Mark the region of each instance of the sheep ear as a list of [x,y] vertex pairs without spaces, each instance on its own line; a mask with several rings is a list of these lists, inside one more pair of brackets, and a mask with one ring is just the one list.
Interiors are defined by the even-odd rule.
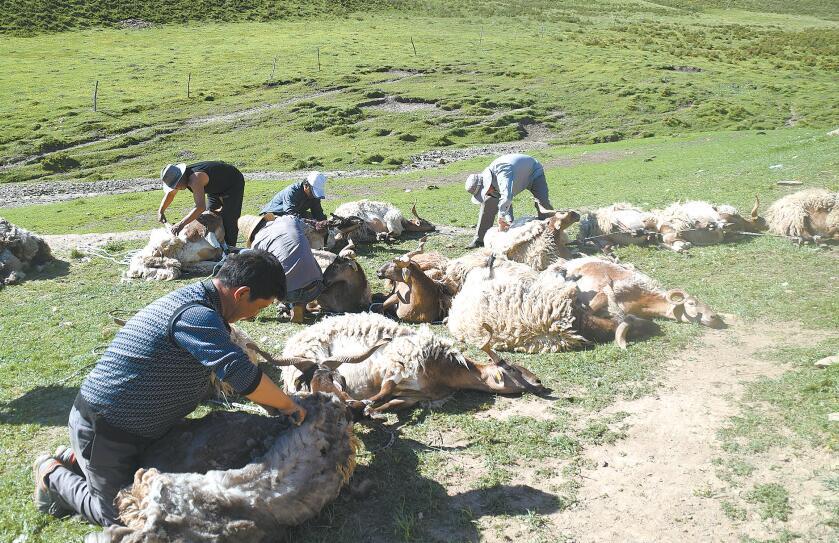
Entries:
[[407,283],[410,279],[411,275],[411,270],[408,268],[402,268],[401,272],[402,274],[403,281]]

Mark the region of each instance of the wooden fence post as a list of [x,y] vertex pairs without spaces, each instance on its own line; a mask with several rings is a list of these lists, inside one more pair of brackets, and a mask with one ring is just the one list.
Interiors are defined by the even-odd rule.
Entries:
[[96,112],[97,110],[98,89],[98,79],[95,83],[95,87],[93,97],[93,111]]
[[191,78],[191,71],[188,75],[187,91],[187,95],[188,99],[190,98],[190,94]]
[[318,71],[321,71],[320,54],[320,49],[321,48],[317,47],[317,59]]
[[415,56],[417,56],[417,53],[415,45],[413,41],[412,37],[410,38],[413,49]]

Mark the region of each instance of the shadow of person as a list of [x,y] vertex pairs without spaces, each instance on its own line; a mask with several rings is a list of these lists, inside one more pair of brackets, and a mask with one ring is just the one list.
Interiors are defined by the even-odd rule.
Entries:
[[[427,475],[434,465],[447,462],[445,456],[431,455],[420,457],[418,451],[429,450],[429,446],[409,438],[400,437],[392,441],[379,430],[364,431],[357,425],[357,434],[370,452],[359,454],[359,463],[348,487],[344,489],[338,499],[305,524],[288,531],[283,542],[331,540],[346,542],[389,542],[397,540],[478,542],[482,538],[474,521],[481,516],[498,515],[549,514],[558,510],[560,502],[556,496],[525,485],[502,485],[460,492],[451,491]],[[464,447],[432,447],[442,455],[458,450]]]
[[0,424],[13,424],[20,425],[33,423],[48,426],[65,426],[68,420],[68,416],[74,400],[78,392],[78,387],[67,387],[59,385],[49,385],[33,388],[17,398],[7,402],[0,403]]

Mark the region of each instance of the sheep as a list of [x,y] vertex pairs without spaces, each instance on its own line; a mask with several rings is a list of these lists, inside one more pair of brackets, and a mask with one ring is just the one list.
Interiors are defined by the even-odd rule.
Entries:
[[38,270],[46,263],[53,259],[50,247],[41,237],[27,230],[16,226],[0,216],[0,288],[6,285],[17,283],[25,279],[27,272],[34,269]]
[[515,220],[505,232],[495,227],[489,229],[484,238],[485,248],[491,252],[504,255],[510,260],[526,264],[538,271],[543,270],[559,259],[571,258],[572,254],[566,246],[569,240],[564,230],[581,217],[574,211],[557,211],[544,209],[536,202],[539,214],[537,218],[529,217]]
[[407,220],[399,209],[389,203],[369,200],[363,200],[344,203],[335,210],[334,215],[342,218],[359,217],[364,221],[363,226],[347,234],[348,237],[358,243],[368,243],[376,241],[393,240],[400,237],[403,231],[425,232],[434,230],[434,226],[428,221],[418,216],[416,209],[416,205],[412,206],[412,213],[416,219]]
[[[152,229],[149,242],[141,251],[133,256],[124,277],[128,279],[135,278],[144,278],[148,280],[172,280],[180,277],[182,270],[189,269],[198,273],[209,272],[222,255],[220,240],[224,240],[224,230],[221,215],[209,210],[190,223],[175,237],[167,228]],[[200,264],[209,261],[213,264]]]
[[524,265],[510,263],[502,270],[496,270],[492,267],[474,269],[467,274],[464,284],[452,303],[447,324],[450,332],[455,338],[470,343],[480,341],[486,325],[492,327],[495,333],[493,346],[498,349],[532,353],[558,352],[579,348],[593,341],[603,341],[613,337],[620,348],[625,348],[627,335],[647,334],[655,330],[655,326],[648,322],[628,316],[621,320],[597,317],[577,299],[579,293],[576,283],[564,279],[563,261],[552,265],[540,273]]
[[[450,396],[455,390],[466,389],[505,394],[514,394],[528,391],[540,394],[547,392],[537,377],[523,367],[504,363],[485,343],[484,348],[490,358],[490,364],[479,364],[466,357],[454,347],[452,341],[433,333],[427,324],[414,328],[399,324],[379,314],[363,313],[331,317],[301,331],[289,339],[283,351],[283,357],[298,357],[306,359],[322,359],[370,348],[386,338],[393,338],[361,363],[339,365],[336,370],[344,377],[348,396],[369,403],[368,412],[377,413],[391,409],[410,407],[422,401],[436,401]],[[289,393],[298,389],[301,372],[295,366],[283,367],[283,385]]]
[[298,400],[308,413],[302,425],[296,428],[285,416],[267,417],[248,413],[216,412],[199,419],[185,420],[145,451],[132,486],[120,491],[115,502],[124,526],[113,526],[91,537],[87,541],[129,543],[175,541],[226,543],[258,543],[277,540],[286,527],[300,524],[316,515],[324,506],[335,498],[354,470],[356,441],[343,404],[332,395],[315,394]]
[[655,211],[656,217],[656,228],[662,236],[664,246],[678,252],[682,252],[694,245],[700,246],[716,244],[723,242],[725,222],[711,204],[701,201],[689,201],[682,203],[674,203],[663,210]]
[[365,272],[355,259],[354,247],[352,241],[339,255],[323,250],[313,250],[312,252],[323,273],[324,289],[317,297],[317,301],[322,310],[335,313],[364,311],[370,307],[372,300],[371,290]]
[[614,245],[622,246],[629,245],[646,245],[658,239],[655,215],[649,212],[645,212],[629,203],[618,203],[597,209],[585,215],[580,221],[578,240],[583,241],[594,238],[593,240],[602,250]]
[[595,257],[585,257],[567,261],[562,265],[566,279],[576,282],[578,292],[577,301],[587,305],[595,313],[608,309],[610,300],[616,306],[611,311],[618,314],[625,313],[641,318],[664,318],[677,321],[694,323],[713,328],[724,328],[725,324],[722,318],[705,303],[681,289],[673,289],[666,291],[650,277],[634,269],[631,265],[619,264]]
[[766,217],[769,231],[775,234],[804,240],[817,242],[823,239],[839,241],[839,192],[833,192],[820,188],[813,188],[786,195],[772,204],[767,212]]

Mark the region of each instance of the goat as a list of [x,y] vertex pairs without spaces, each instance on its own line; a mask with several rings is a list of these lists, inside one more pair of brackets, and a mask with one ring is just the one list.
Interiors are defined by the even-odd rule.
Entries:
[[[383,312],[395,306],[396,316],[402,321],[414,323],[430,323],[439,321],[446,316],[451,303],[452,295],[444,283],[431,279],[413,259],[414,251],[394,260],[379,270],[378,277],[382,279],[388,279],[393,283],[394,291],[383,303]],[[416,251],[417,255],[422,251],[422,247]]]
[[772,204],[767,212],[766,217],[769,231],[775,234],[809,241],[818,242],[823,239],[839,241],[839,192],[831,192],[825,189],[813,188],[786,195]]
[[26,273],[32,269],[39,269],[45,264],[53,259],[50,247],[41,237],[27,230],[16,226],[0,216],[0,289],[5,285],[17,283],[25,279]]
[[537,218],[529,217],[515,220],[505,232],[495,227],[489,229],[484,238],[485,247],[490,252],[503,255],[510,260],[526,264],[539,272],[559,259],[567,259],[573,257],[566,245],[570,240],[564,230],[580,218],[579,214],[573,211],[557,211],[544,208],[536,201],[536,207],[539,214]]
[[434,227],[430,222],[420,217],[417,213],[415,203],[412,207],[411,212],[415,219],[407,220],[399,209],[389,203],[365,200],[344,203],[335,210],[334,216],[346,218],[354,216],[363,220],[363,226],[347,234],[348,238],[360,243],[368,243],[376,241],[391,241],[400,237],[403,231],[424,232],[433,231]]
[[269,417],[245,413],[216,412],[199,419],[185,420],[144,452],[133,485],[120,491],[114,503],[125,526],[113,526],[89,537],[86,541],[129,543],[175,541],[226,543],[255,543],[276,540],[288,526],[297,525],[315,516],[324,506],[335,498],[354,470],[356,441],[343,404],[332,396],[317,394],[299,399],[308,414],[301,426],[295,427],[285,416]]
[[578,291],[576,283],[564,278],[563,262],[559,262],[538,273],[526,265],[509,263],[503,270],[496,270],[492,267],[475,269],[468,273],[460,291],[453,300],[447,324],[450,332],[458,339],[470,343],[480,341],[486,324],[495,330],[495,341],[493,346],[499,349],[531,353],[565,351],[581,347],[593,341],[606,341],[613,338],[621,348],[625,348],[628,335],[648,334],[656,330],[652,323],[630,316],[623,319],[598,317],[577,299]]
[[185,226],[177,236],[172,235],[168,228],[160,228],[152,230],[149,241],[145,247],[132,258],[124,277],[129,278],[144,278],[148,280],[171,280],[179,278],[183,269],[199,273],[208,273],[221,257],[223,252],[220,240],[224,240],[224,229],[221,215],[212,211],[205,211],[194,221]]
[[658,239],[655,216],[627,203],[618,203],[597,209],[585,215],[580,221],[578,240],[582,241],[593,238],[594,243],[604,250],[611,246],[640,245],[646,245]]
[[[368,412],[377,413],[392,409],[410,407],[421,401],[434,401],[446,398],[456,390],[466,389],[505,394],[515,394],[527,391],[539,394],[547,392],[537,377],[523,367],[491,358],[489,364],[480,364],[466,357],[454,347],[452,341],[432,333],[428,325],[421,325],[418,329],[399,324],[379,314],[366,313],[331,317],[303,330],[289,339],[282,356],[313,360],[338,356],[343,353],[367,349],[387,338],[393,338],[361,363],[339,365],[336,370],[344,377],[348,396],[369,404]],[[283,386],[290,392],[296,390],[300,370],[292,365],[283,369]]]
[[323,273],[323,280],[325,288],[317,298],[317,301],[323,311],[340,313],[363,311],[368,309],[372,300],[371,290],[364,271],[355,258],[354,246],[352,242],[337,255],[324,250],[313,250],[312,252]]
[[724,234],[727,236],[732,235],[736,235],[741,232],[752,233],[758,233],[767,230],[768,226],[766,219],[758,215],[758,211],[760,204],[759,196],[755,194],[755,202],[750,212],[749,218],[742,216],[735,207],[723,204],[714,207],[717,212],[724,223]]
[[567,280],[575,281],[578,289],[577,301],[587,305],[596,314],[608,308],[610,302],[617,307],[617,311],[613,308],[613,312],[629,314],[641,318],[663,318],[677,321],[694,323],[713,328],[724,328],[725,324],[721,317],[702,301],[680,289],[663,290],[653,279],[627,265],[623,265],[594,257],[586,257],[567,261],[562,265]]

